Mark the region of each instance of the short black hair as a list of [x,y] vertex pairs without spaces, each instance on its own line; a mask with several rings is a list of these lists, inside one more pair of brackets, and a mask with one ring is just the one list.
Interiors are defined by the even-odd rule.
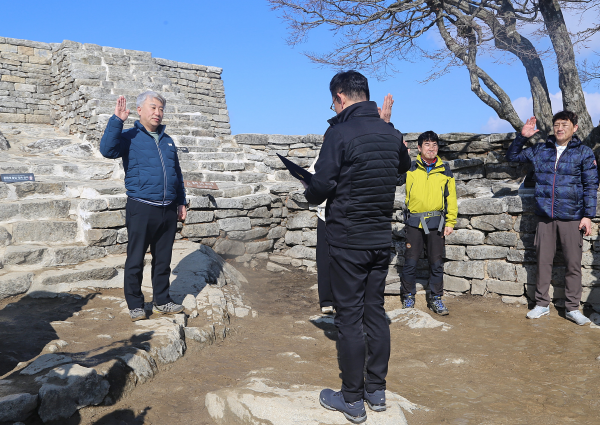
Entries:
[[557,113],[553,116],[552,121],[553,125],[557,120],[567,120],[571,121],[573,125],[577,125],[578,119],[578,118],[577,114],[571,111],[565,110]]
[[426,131],[418,136],[418,146],[422,146],[423,142],[426,141],[430,141],[435,142],[439,145],[439,138],[437,134],[435,132],[431,131]]
[[350,100],[362,100],[364,97],[368,101],[370,97],[368,82],[367,78],[360,73],[354,70],[350,70],[337,73],[332,79],[330,83],[330,90],[332,98],[335,98],[338,93],[344,93]]

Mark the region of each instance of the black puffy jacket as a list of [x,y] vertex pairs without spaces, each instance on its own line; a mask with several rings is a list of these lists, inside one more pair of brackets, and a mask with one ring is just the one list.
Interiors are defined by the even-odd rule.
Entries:
[[391,247],[391,222],[395,192],[398,175],[405,172],[410,168],[411,162],[401,133],[383,121],[379,116],[376,102],[365,101],[354,104],[346,108],[335,117],[329,120],[330,126],[325,135],[324,140],[310,185],[305,192],[306,199],[312,204],[319,204],[327,199],[326,212],[326,226],[327,242],[336,247],[365,250],[370,249],[382,249]]

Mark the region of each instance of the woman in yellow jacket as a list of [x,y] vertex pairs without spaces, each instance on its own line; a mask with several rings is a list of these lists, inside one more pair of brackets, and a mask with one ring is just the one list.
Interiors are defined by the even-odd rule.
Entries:
[[458,212],[455,181],[449,166],[443,162],[438,155],[438,135],[432,131],[428,131],[418,136],[418,145],[419,155],[407,173],[406,184],[405,219],[406,241],[405,260],[401,280],[401,295],[404,308],[414,308],[415,302],[417,263],[425,244],[430,268],[429,282],[430,294],[428,305],[431,310],[440,315],[450,314],[442,301],[443,289],[443,258],[445,242],[444,236],[451,234],[455,225]]

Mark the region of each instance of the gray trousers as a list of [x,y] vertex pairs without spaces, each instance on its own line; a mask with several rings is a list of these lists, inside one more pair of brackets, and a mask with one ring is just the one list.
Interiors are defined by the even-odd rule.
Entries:
[[546,218],[541,218],[538,224],[535,239],[538,267],[536,290],[535,295],[536,305],[547,307],[550,303],[549,290],[556,247],[557,236],[559,237],[562,250],[565,260],[565,306],[567,311],[578,310],[582,293],[582,279],[581,268],[583,237],[583,232],[578,229],[580,220],[571,221],[557,220]]

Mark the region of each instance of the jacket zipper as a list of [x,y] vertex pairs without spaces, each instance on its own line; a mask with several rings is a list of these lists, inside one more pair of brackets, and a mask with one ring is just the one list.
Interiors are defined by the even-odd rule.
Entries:
[[[167,180],[166,169],[165,167],[163,158],[162,153],[159,147],[159,143],[157,143],[157,148],[161,162],[161,163],[163,170],[164,181],[163,186],[163,206],[166,199],[166,194]],[[160,136],[159,139],[160,141]]]
[[[565,155],[568,148],[568,143],[567,146],[561,155],[556,161],[555,159],[555,167],[553,180],[552,193],[551,217],[551,218],[555,218],[554,217],[553,209],[554,207],[555,183],[556,177],[558,164],[564,155]],[[558,156],[558,151],[556,146],[554,143],[554,147],[556,152],[556,156]]]
[[[155,143],[158,151],[161,164],[163,171],[163,181],[164,179],[163,186],[163,206],[166,199],[166,194],[167,180],[166,169],[164,164],[164,160],[159,146],[160,140],[160,134],[158,143],[155,139]],[[149,134],[150,137],[154,140],[153,136]]]

